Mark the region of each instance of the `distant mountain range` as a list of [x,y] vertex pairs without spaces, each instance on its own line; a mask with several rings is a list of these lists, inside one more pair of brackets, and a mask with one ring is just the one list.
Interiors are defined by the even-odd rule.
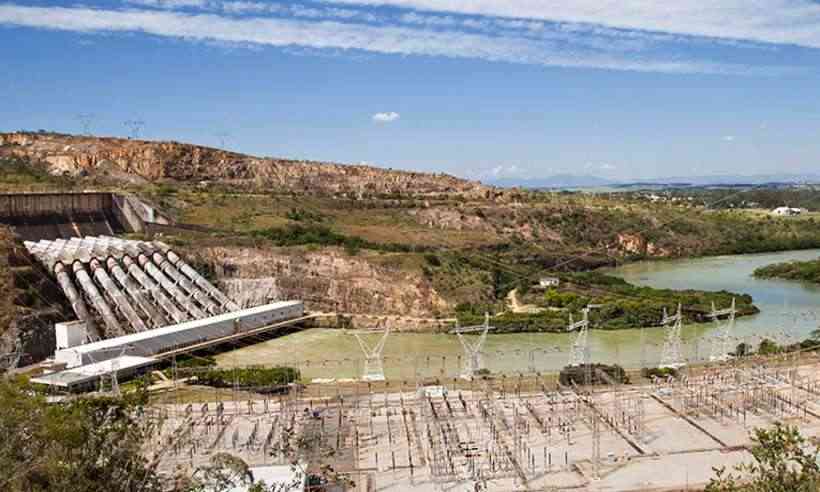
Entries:
[[586,187],[609,186],[617,184],[617,182],[595,176],[587,175],[558,174],[549,177],[524,179],[512,178],[497,179],[487,182],[486,184],[502,187],[518,187],[535,189],[538,188],[581,188]]
[[642,186],[658,186],[671,187],[694,186],[749,185],[814,183],[820,183],[820,174],[774,174],[740,175],[679,176],[639,180],[613,180],[590,175],[558,174],[543,178],[513,178],[490,180],[486,184],[502,187],[517,187],[534,189],[543,188],[586,188],[610,186],[615,187]]

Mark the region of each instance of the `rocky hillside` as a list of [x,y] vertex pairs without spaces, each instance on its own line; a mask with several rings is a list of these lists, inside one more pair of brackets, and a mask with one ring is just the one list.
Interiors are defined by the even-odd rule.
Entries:
[[454,306],[444,300],[420,271],[409,271],[368,260],[367,256],[349,256],[339,249],[329,248],[319,252],[272,248],[212,247],[199,251],[199,257],[213,266],[225,289],[239,304],[254,305],[279,299],[305,299],[313,310],[347,313],[372,313],[402,315],[413,317],[436,316],[452,310]]
[[448,175],[398,171],[360,165],[344,165],[332,163],[274,158],[262,158],[211,148],[175,142],[159,142],[113,138],[79,136],[51,133],[16,132],[12,133],[0,133],[0,158],[17,158],[44,164],[52,174],[74,176],[102,174],[124,180],[208,182],[213,181],[245,186],[303,193],[344,194],[353,196],[410,194],[417,195],[454,194],[478,198],[491,196],[492,190],[476,182],[459,179]]

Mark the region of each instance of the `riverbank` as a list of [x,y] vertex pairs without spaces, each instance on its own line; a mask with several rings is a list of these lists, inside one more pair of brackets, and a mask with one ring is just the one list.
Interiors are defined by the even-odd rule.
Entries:
[[[737,319],[733,334],[738,339],[733,347],[745,339],[756,346],[762,336],[775,337],[792,336],[795,340],[806,338],[817,326],[817,321],[802,314],[820,312],[820,287],[788,281],[753,278],[752,273],[756,268],[777,262],[814,259],[820,254],[819,250],[755,255],[740,255],[665,262],[639,262],[606,271],[639,287],[646,286],[661,289],[692,289],[718,291],[744,292],[752,296],[760,313]],[[249,364],[297,365],[304,378],[354,378],[360,376],[363,356],[355,337],[336,329],[312,329],[218,355],[217,360],[221,366]],[[403,333],[393,331],[387,340],[384,351],[384,367],[388,377],[411,380],[417,375],[428,377],[457,377],[461,369],[460,365],[463,349],[457,337],[443,333]],[[557,372],[568,363],[569,349],[578,334],[562,332],[544,333],[489,334],[483,349],[484,364],[493,374],[515,374],[520,371]],[[592,327],[587,338],[593,362],[621,365],[628,370],[655,365],[660,361],[666,330],[630,328],[619,330],[600,330]],[[681,352],[691,362],[709,360],[713,338],[723,325],[715,323],[686,323],[683,328]],[[788,306],[789,316],[784,316],[784,306]],[[373,344],[379,335],[372,335]]]

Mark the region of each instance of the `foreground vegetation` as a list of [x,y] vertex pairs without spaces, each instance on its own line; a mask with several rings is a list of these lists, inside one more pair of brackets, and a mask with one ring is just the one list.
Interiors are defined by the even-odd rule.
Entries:
[[320,486],[329,482],[353,484],[326,466],[319,466],[314,474],[297,466],[302,452],[312,452],[304,442],[291,442],[292,435],[277,444],[276,451],[286,455],[294,468],[294,483],[269,486],[255,480],[248,465],[237,457],[222,453],[213,456],[209,465],[192,470],[178,469],[172,473],[160,473],[160,464],[170,447],[156,447],[156,438],[161,426],[159,421],[145,417],[147,410],[147,394],[140,388],[121,397],[95,395],[51,403],[23,380],[0,379],[0,470],[0,490],[7,492],[227,492],[241,485],[251,492],[283,492],[297,489],[296,485],[304,478],[312,485]]
[[706,487],[705,492],[815,492],[820,489],[820,464],[818,460],[820,448],[803,437],[796,427],[777,422],[770,429],[758,428],[753,431],[751,453],[753,461],[736,466],[733,470],[728,470],[724,467],[715,467],[716,475]]
[[777,278],[791,280],[795,280],[820,284],[820,259],[808,261],[797,261],[774,264],[759,268],[754,271],[754,275],[759,278]]

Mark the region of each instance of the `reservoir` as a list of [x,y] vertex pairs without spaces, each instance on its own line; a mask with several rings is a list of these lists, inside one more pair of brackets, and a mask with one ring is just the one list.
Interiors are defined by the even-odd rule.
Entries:
[[[732,346],[744,341],[757,346],[761,337],[795,341],[806,337],[820,322],[820,286],[793,281],[756,279],[751,274],[756,268],[778,262],[811,260],[820,257],[820,249],[749,255],[737,255],[666,261],[638,262],[604,271],[638,285],[677,289],[722,290],[750,294],[762,312],[754,316],[739,318],[734,326]],[[217,355],[217,362],[224,367],[252,365],[288,365],[298,367],[305,378],[353,378],[361,375],[363,354],[355,337],[340,330],[311,329]],[[522,372],[557,372],[568,363],[570,347],[576,335],[572,333],[489,334],[483,349],[484,366],[492,372],[513,375]],[[384,370],[388,379],[412,379],[418,376],[456,377],[459,373],[463,349],[456,335],[440,334],[406,334],[393,332],[388,336],[384,351]],[[595,330],[593,326],[589,333],[590,358],[593,362],[616,363],[629,369],[657,365],[661,355],[665,333],[661,327],[612,331]],[[683,325],[683,355],[688,361],[708,360],[713,340],[721,324]],[[365,342],[372,346],[378,342],[379,335],[365,335]]]

